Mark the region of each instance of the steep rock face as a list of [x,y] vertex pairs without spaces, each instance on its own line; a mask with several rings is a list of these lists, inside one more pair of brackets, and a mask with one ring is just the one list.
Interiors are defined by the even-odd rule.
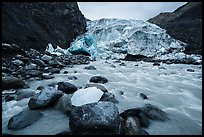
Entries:
[[14,2],[3,2],[2,5],[2,42],[9,43],[14,43],[20,46],[24,49],[34,48],[35,49],[44,51],[48,43],[52,43],[54,47],[59,46],[63,48],[68,48],[73,40],[79,35],[86,31],[86,19],[80,11],[78,6],[76,2],[20,2],[22,3]]
[[173,12],[171,13],[161,13],[157,16],[148,20],[148,21],[157,25],[164,29],[166,29],[168,34],[169,34],[176,39],[180,40],[188,44],[188,46],[186,48],[185,53],[190,54],[201,54],[202,52],[202,2],[188,2],[188,3],[180,7]]

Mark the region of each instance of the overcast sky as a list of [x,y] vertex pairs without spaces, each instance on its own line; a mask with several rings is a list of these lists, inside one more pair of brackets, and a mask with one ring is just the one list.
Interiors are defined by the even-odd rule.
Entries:
[[138,19],[146,21],[147,20],[157,15],[162,12],[171,12],[173,11],[182,5],[183,5],[187,2],[77,2],[81,11],[87,19],[94,20],[104,18],[111,18],[130,19]]

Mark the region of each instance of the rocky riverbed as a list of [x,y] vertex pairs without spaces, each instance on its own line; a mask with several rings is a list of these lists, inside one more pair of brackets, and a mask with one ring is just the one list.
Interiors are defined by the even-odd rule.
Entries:
[[[95,61],[90,59],[89,56],[79,55],[58,56],[45,52],[39,52],[33,49],[25,51],[16,45],[2,44],[3,50],[9,52],[4,52],[2,60],[2,134],[46,135],[67,134],[107,134],[116,135],[120,134],[125,135],[138,135],[175,134],[202,134],[202,64],[179,64],[160,62],[146,62],[139,60],[134,61],[116,60],[99,60]],[[12,52],[12,48],[19,48],[18,52]]]

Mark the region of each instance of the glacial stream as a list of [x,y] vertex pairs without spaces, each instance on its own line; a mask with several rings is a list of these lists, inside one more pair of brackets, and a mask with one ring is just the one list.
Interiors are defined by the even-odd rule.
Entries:
[[[71,68],[67,67],[61,70],[60,74],[54,74],[55,78],[47,80],[35,80],[35,78],[26,81],[30,86],[31,89],[36,90],[37,86],[42,86],[63,81],[67,81],[79,87],[84,87],[89,81],[92,76],[99,75],[108,79],[108,82],[104,84],[105,88],[110,92],[114,94],[119,103],[116,104],[120,112],[130,108],[140,107],[148,103],[155,105],[167,113],[170,120],[166,121],[152,121],[149,127],[144,129],[151,135],[161,135],[165,134],[170,135],[202,135],[202,65],[172,64],[162,64],[159,66],[153,66],[153,63],[124,61],[125,65],[124,66],[119,63],[113,62],[116,60],[98,60],[86,65],[75,65]],[[7,128],[8,120],[13,116],[21,112],[24,108],[28,107],[29,98],[24,98],[23,100],[17,101],[2,102],[2,133],[30,135],[54,135],[63,131],[69,131],[69,118],[64,114],[54,108],[43,110],[39,110],[43,113],[43,117],[39,120],[26,128],[19,130],[8,130]],[[88,70],[83,68],[90,65],[96,66],[96,70]],[[148,99],[144,100],[139,96],[139,93],[143,93],[147,95]],[[68,76],[76,76],[77,80],[69,80]],[[194,72],[186,71],[189,69],[195,70]],[[68,74],[64,74],[63,71],[68,71]]]

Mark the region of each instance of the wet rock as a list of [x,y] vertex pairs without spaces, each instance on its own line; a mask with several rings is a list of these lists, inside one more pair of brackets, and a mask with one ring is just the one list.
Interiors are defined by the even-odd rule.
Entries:
[[51,71],[51,74],[59,74],[60,73],[60,69],[58,68],[53,68],[49,71]]
[[35,96],[30,99],[28,103],[28,105],[31,110],[40,109],[41,109],[53,106],[62,95],[62,93],[58,92],[55,88],[51,87],[44,87],[46,88],[42,89],[42,91]]
[[71,110],[73,107],[71,103],[71,100],[72,94],[63,94],[63,96],[61,96],[59,100],[57,102],[55,106],[55,108],[59,110],[68,115],[69,115]]
[[14,77],[2,77],[2,90],[13,89],[15,89],[24,88],[26,85],[24,81],[22,79]]
[[37,90],[41,90],[45,88],[43,86],[39,86],[38,85]]
[[47,63],[51,66],[57,68],[62,68],[63,66],[64,65],[57,60],[55,59],[53,60],[51,60]]
[[137,55],[127,54],[125,58],[122,60],[129,61],[143,61],[148,60],[148,57],[147,57],[143,55],[138,55],[140,54]]
[[63,74],[68,74],[68,71],[64,71]]
[[51,79],[55,77],[52,75],[42,75],[41,78],[44,79]]
[[97,83],[102,83],[103,84],[108,82],[108,81],[105,77],[99,76],[93,76],[92,78],[91,76],[90,82]]
[[110,64],[111,67],[116,68],[116,66],[112,64],[111,66]]
[[16,99],[16,95],[10,94],[11,95],[6,95],[5,98],[5,102],[11,101]]
[[114,94],[113,94],[109,92],[104,92],[104,93],[101,98],[100,101],[109,101],[114,103],[118,103],[118,100],[116,100]]
[[138,135],[149,135],[149,133],[145,130],[141,128],[138,130]]
[[130,116],[129,115],[125,121],[124,127],[125,131],[125,135],[139,135],[140,123],[137,117]]
[[91,87],[95,87],[103,91],[104,92],[108,92],[108,91],[103,85],[95,84],[89,83],[91,84],[88,84],[84,87],[86,88]]
[[16,100],[18,101],[24,98],[28,98],[33,96],[34,94],[35,96],[35,90],[29,89],[22,89],[17,92],[17,96]]
[[146,95],[143,93],[139,93],[139,96],[143,99],[148,99]]
[[75,76],[69,76],[68,79],[71,80],[77,80],[77,77]]
[[166,116],[168,115],[163,111],[155,106],[150,104],[144,104],[146,105],[142,107],[141,110],[149,117],[154,120],[159,120],[164,121],[170,119]]
[[95,70],[97,69],[93,66],[91,65],[86,67],[83,69],[91,70]]
[[24,110],[18,114],[12,117],[11,118],[8,123],[8,129],[14,130],[18,130],[26,127],[34,123],[40,119],[43,115],[43,114],[37,111],[26,109]]
[[68,93],[72,93],[76,91],[77,91],[77,87],[74,85],[68,82],[59,82],[58,85],[58,90],[61,90],[65,93],[70,94]]
[[122,66],[128,66],[123,62],[118,65]]
[[148,127],[150,125],[150,121],[143,111],[139,108],[131,108],[133,109],[128,109],[121,113],[120,112],[120,116],[124,119],[125,119],[129,116],[133,116],[138,118],[141,126],[144,127]]
[[74,134],[83,134],[84,131],[90,133],[94,133],[94,131],[98,131],[98,134],[119,134],[120,119],[118,109],[112,102],[98,102],[96,103],[92,103],[76,107],[74,107],[71,111],[69,119],[69,125],[71,129],[72,129]]
[[13,63],[13,64],[17,66],[21,66],[24,65],[23,61],[22,61],[18,59],[15,60],[11,62]]
[[121,61],[120,60],[116,60],[116,61],[113,62],[115,63],[121,63]]
[[191,72],[195,72],[194,71],[193,69],[187,69],[187,71]]
[[160,65],[159,69],[167,69],[165,67],[161,67]]

